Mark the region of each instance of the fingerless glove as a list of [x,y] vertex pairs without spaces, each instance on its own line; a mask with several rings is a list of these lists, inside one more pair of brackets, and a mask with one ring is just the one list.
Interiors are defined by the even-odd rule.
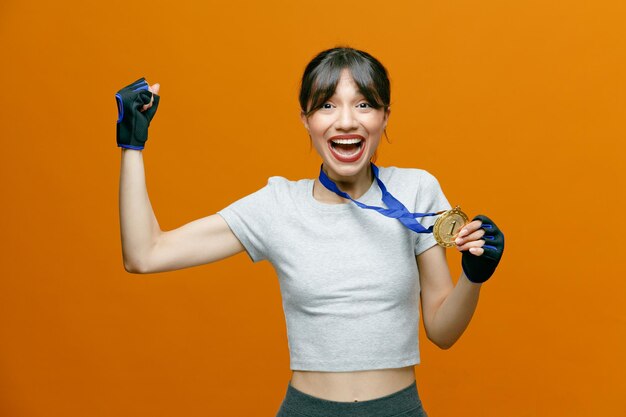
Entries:
[[478,215],[472,220],[480,220],[485,231],[483,238],[485,241],[483,248],[484,251],[482,255],[478,256],[472,254],[467,250],[462,252],[462,267],[465,274],[469,280],[475,283],[480,283],[484,282],[491,277],[499,263],[503,253],[504,247],[504,235],[493,221],[486,216],[482,215]]
[[144,148],[148,133],[148,128],[153,117],[156,112],[159,102],[159,96],[154,93],[154,100],[152,106],[143,112],[140,111],[144,105],[149,104],[152,98],[153,94],[148,88],[148,84],[143,77],[118,91],[115,95],[118,109],[117,132],[117,143],[118,147],[140,150]]

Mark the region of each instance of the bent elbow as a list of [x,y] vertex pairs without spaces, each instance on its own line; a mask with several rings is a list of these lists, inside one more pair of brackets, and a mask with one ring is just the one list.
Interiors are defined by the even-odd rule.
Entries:
[[145,268],[141,267],[139,264],[127,262],[128,261],[124,260],[124,268],[128,273],[137,274],[145,274],[150,272]]
[[438,347],[443,350],[447,350],[449,349],[455,344],[456,340],[449,339],[437,337],[432,337],[428,334],[428,339],[432,342]]
[[451,348],[454,344],[456,342],[452,341],[447,341],[443,342],[438,342],[440,343],[435,342],[435,343],[439,348],[443,350],[447,350]]

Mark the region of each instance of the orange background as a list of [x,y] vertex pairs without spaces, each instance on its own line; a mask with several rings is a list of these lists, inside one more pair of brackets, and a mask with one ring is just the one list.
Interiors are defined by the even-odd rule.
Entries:
[[[343,43],[369,51],[388,67],[392,81],[392,113],[388,130],[392,143],[380,142],[378,165],[425,168],[438,178],[449,200],[472,215],[483,212],[494,219],[506,233],[507,249],[497,274],[483,286],[480,303],[469,329],[451,350],[441,352],[420,333],[422,364],[416,367],[420,395],[430,416],[626,416],[626,285],[621,240],[623,230],[626,73],[626,4],[622,1],[534,1],[306,2],[272,1],[205,2],[179,1],[37,2],[4,0],[0,6],[1,103],[0,120],[2,195],[2,278],[0,282],[0,415],[9,417],[275,415],[285,393],[290,376],[285,325],[277,279],[269,263],[252,264],[245,253],[211,265],[161,274],[135,275],[125,272],[122,262],[118,212],[120,151],[115,142],[115,91],[142,76],[161,85],[161,101],[144,154],[149,195],[163,231],[211,214],[264,185],[269,176],[281,175],[291,179],[315,177],[320,162],[298,118],[298,81],[307,62],[321,50]],[[460,254],[447,251],[455,280],[460,271]]]

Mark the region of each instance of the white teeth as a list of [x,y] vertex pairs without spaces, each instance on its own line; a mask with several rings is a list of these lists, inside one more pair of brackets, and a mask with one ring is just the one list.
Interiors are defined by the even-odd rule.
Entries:
[[361,139],[357,139],[356,138],[352,139],[332,139],[332,142],[338,144],[356,144],[361,142]]

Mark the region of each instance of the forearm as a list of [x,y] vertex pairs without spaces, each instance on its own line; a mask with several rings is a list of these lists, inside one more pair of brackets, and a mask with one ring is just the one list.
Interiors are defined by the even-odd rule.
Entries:
[[464,273],[462,273],[456,285],[441,304],[434,315],[429,327],[429,333],[427,337],[444,350],[452,346],[461,336],[469,324],[476,308],[478,302],[481,284],[475,284],[468,280]]
[[143,260],[147,259],[148,253],[154,245],[161,231],[150,202],[146,185],[143,160],[141,151],[122,148],[119,196],[120,224],[124,265],[127,271],[136,272],[141,270]]

